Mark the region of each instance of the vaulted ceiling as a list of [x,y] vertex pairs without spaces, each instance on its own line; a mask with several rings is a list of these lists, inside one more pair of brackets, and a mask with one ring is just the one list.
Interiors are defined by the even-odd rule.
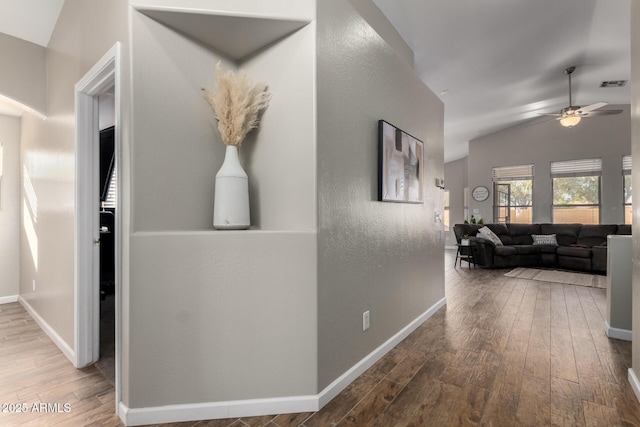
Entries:
[[[600,101],[616,104],[630,104],[630,84],[616,88],[600,88],[601,81],[628,80],[630,76],[630,0],[373,0],[386,15],[415,53],[415,71],[445,104],[445,162],[461,158],[467,154],[469,141],[496,131],[528,121],[546,119],[538,113],[556,112],[568,105],[568,81],[562,70],[574,64],[577,68],[573,75],[574,104],[585,105]],[[0,31],[44,46],[48,43],[65,0],[0,0]]]
[[374,0],[414,51],[416,72],[445,104],[445,162],[467,155],[469,140],[527,121],[540,119],[540,112],[556,112],[568,105],[568,79],[562,72],[569,66],[577,66],[573,75],[574,105],[586,105],[600,101],[616,104],[630,104],[630,82],[619,88],[599,88],[602,81],[630,79],[630,0]]
[[14,36],[42,46],[47,46],[65,0],[0,0],[0,32]]

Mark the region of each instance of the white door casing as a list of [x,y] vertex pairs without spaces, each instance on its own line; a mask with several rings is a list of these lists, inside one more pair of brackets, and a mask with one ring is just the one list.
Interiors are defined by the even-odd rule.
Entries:
[[[120,43],[118,42],[95,64],[75,86],[75,115],[76,123],[75,146],[75,197],[76,201],[75,220],[74,331],[75,367],[81,368],[93,363],[99,359],[99,326],[100,322],[99,279],[99,241],[100,235],[98,183],[99,179],[99,107],[98,96],[113,87],[115,102],[115,155],[116,167],[120,170],[119,162],[121,138],[120,123],[120,81]],[[117,197],[115,237],[115,306],[116,328],[116,408],[120,399],[120,307],[120,256],[121,250],[120,197]]]

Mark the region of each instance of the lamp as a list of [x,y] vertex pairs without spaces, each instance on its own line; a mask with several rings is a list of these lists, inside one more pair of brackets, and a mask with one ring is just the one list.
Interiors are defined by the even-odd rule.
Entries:
[[560,124],[564,127],[572,127],[576,125],[581,121],[581,117],[576,115],[566,115],[560,119]]

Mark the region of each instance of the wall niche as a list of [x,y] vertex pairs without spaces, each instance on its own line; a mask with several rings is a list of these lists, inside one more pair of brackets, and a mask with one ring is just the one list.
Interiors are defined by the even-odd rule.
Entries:
[[214,177],[224,158],[224,146],[220,139],[211,109],[202,96],[201,87],[213,88],[215,84],[215,64],[220,62],[223,69],[244,70],[253,81],[266,82],[273,97],[262,117],[259,128],[248,135],[240,150],[241,162],[250,179],[251,231],[311,231],[316,229],[315,156],[315,29],[312,21],[295,17],[277,17],[164,7],[137,6],[134,18],[142,24],[134,27],[133,59],[134,99],[133,187],[135,226],[136,231],[212,231]]

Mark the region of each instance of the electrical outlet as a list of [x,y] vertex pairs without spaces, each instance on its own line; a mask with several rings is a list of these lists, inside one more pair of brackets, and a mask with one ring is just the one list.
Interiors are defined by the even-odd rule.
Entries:
[[370,324],[370,313],[368,310],[364,312],[362,316],[362,325],[363,331],[365,331],[369,328]]

